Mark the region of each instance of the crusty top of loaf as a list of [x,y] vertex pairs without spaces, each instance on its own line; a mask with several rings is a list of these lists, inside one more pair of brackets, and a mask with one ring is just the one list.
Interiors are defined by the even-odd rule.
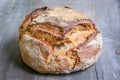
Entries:
[[24,35],[26,34],[37,39],[48,43],[52,45],[57,45],[67,43],[73,43],[74,47],[75,46],[78,44],[82,44],[88,41],[90,40],[88,39],[95,38],[92,36],[98,33],[98,32],[92,20],[91,20],[87,17],[81,13],[77,11],[67,7],[59,7],[50,9],[46,7],[42,7],[44,8],[39,8],[34,11],[31,13],[27,15],[20,28],[20,34],[19,39],[21,39],[22,35]]
[[57,25],[57,27],[63,27],[61,28],[68,27],[70,23],[72,23],[76,21],[78,21],[82,19],[88,19],[86,16],[79,12],[69,8],[63,8],[58,7],[51,9],[47,9],[42,13],[35,18],[30,22],[30,26],[31,24],[40,23],[44,23],[48,22],[54,25]]

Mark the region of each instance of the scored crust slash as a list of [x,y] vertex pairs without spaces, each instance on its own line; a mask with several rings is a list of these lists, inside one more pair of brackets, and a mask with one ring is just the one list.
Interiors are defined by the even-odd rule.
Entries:
[[89,67],[95,63],[98,59],[99,55],[100,57],[102,46],[102,38],[101,34],[96,28],[94,22],[83,14],[77,11],[67,7],[60,7],[52,8],[42,7],[44,8],[39,8],[28,14],[21,25],[19,29],[19,40],[21,55],[23,60],[28,66],[37,71],[41,73],[49,73],[56,74],[69,73],[80,70],[83,70]]

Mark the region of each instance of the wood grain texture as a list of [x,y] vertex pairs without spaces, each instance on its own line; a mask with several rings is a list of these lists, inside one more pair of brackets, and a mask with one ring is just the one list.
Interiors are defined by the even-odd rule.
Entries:
[[[116,49],[120,49],[120,0],[73,0],[47,0],[0,0],[0,80],[120,80],[120,53],[116,54],[115,51]],[[102,54],[101,56],[97,63],[89,68],[83,71],[79,71],[71,74],[65,75],[56,75],[44,74],[40,74],[34,71],[24,64],[21,58],[19,49],[18,40],[18,29],[24,18],[26,14],[27,14],[36,8],[40,7],[44,7],[43,6],[53,7],[58,6],[67,6],[73,8],[82,12],[88,16],[95,22],[98,29],[102,32],[103,36],[103,41],[104,39],[103,46]]]

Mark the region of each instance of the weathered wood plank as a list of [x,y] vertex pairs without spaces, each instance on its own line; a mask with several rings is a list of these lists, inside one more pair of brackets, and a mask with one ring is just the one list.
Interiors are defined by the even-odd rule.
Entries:
[[[120,80],[120,54],[115,54],[115,50],[120,48],[120,22],[120,1],[118,0],[100,0],[102,1],[94,0],[93,1],[89,0],[84,1],[78,0],[75,1],[71,0],[68,1],[64,0],[30,0],[32,1],[26,0],[0,0],[0,80]],[[103,48],[102,55],[96,64],[89,68],[84,71],[81,71],[77,72],[67,75],[54,75],[44,74],[40,74],[32,70],[27,66],[24,64],[20,56],[19,46],[18,43],[18,28],[25,16],[29,12],[39,7],[43,7],[44,6],[52,7],[59,6],[67,6],[75,9],[80,11],[84,13],[88,16],[95,22],[98,29],[102,32],[104,41],[103,44]]]

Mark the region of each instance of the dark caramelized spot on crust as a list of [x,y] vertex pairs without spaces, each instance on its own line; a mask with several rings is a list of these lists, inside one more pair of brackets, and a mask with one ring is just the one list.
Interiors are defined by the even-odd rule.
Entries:
[[63,7],[71,9],[69,8],[71,7],[66,6]]
[[34,11],[33,10],[31,14],[30,12],[31,18],[32,19],[36,18],[41,12],[42,12],[49,9],[50,8],[44,7],[36,9]]

